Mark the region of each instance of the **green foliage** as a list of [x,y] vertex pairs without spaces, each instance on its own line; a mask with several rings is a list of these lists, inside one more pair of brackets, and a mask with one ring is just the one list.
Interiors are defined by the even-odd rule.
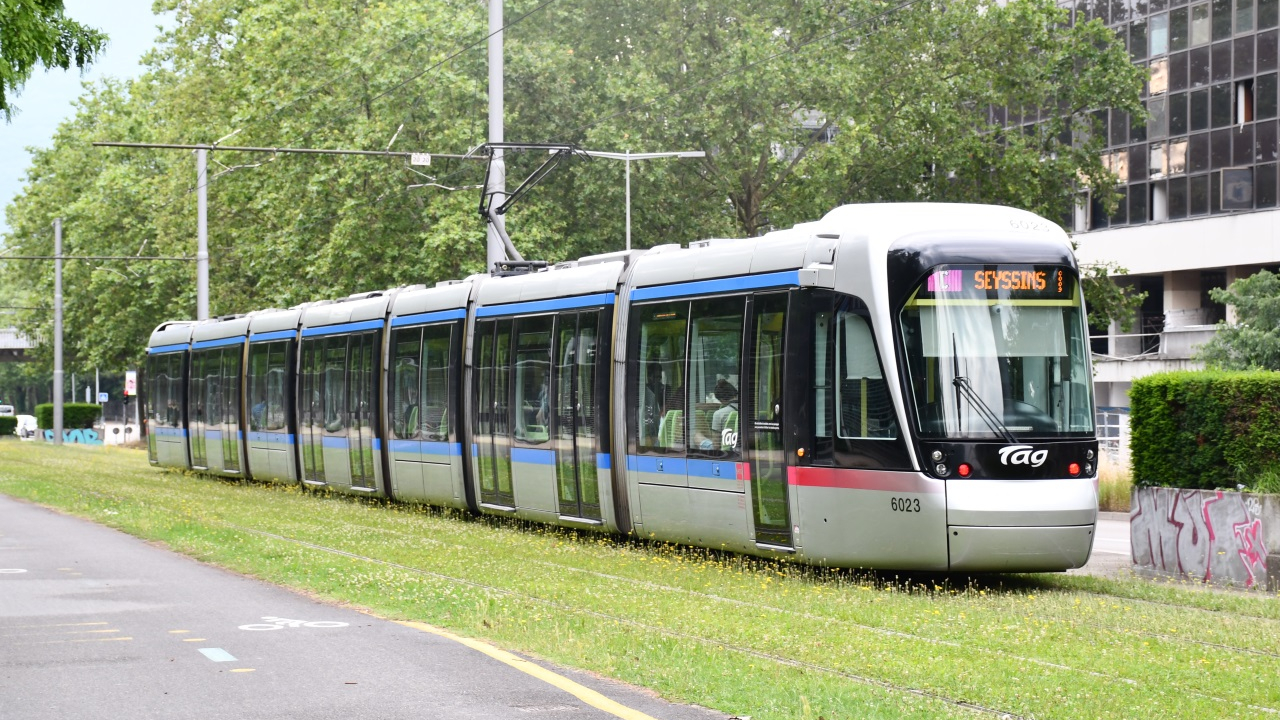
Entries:
[[1115,263],[1103,263],[1094,265],[1081,266],[1081,283],[1086,302],[1089,324],[1094,327],[1106,327],[1113,321],[1118,322],[1122,332],[1129,332],[1140,308],[1147,296],[1147,292],[1135,292],[1129,287],[1119,285],[1112,280],[1112,275],[1125,275],[1129,271]]
[[[64,403],[63,421],[63,429],[92,428],[101,413],[101,406],[91,403]],[[39,429],[53,429],[53,403],[45,403],[36,406],[35,413]]]
[[1211,289],[1210,295],[1214,301],[1235,307],[1237,322],[1233,324],[1220,323],[1218,332],[1212,340],[1200,348],[1197,357],[1210,367],[1232,370],[1280,370],[1280,275],[1263,270],[1252,276],[1235,281],[1226,289]]
[[1210,489],[1240,485],[1252,486],[1280,469],[1280,373],[1204,371],[1155,374],[1135,381],[1131,389],[1131,455],[1135,484]]
[[[753,234],[817,218],[842,203],[920,200],[991,203],[1024,207],[1054,219],[1067,216],[1082,183],[1104,196],[1115,180],[1101,165],[1093,108],[1113,107],[1137,114],[1142,76],[1113,34],[1096,21],[1069,27],[1053,0],[921,2],[894,9],[854,0],[749,0],[728,6],[658,0],[592,7],[551,3],[506,31],[506,137],[511,140],[572,142],[603,151],[705,150],[705,159],[632,162],[634,246]],[[232,133],[238,146],[371,148],[459,153],[486,140],[486,7],[462,0],[262,0],[160,0],[156,9],[175,13],[140,79],[94,84],[47,148],[34,152],[25,193],[9,206],[5,249],[26,254],[51,254],[51,218],[63,216],[66,253],[192,257],[196,213],[194,167],[189,153],[92,147],[92,141],[211,142]],[[483,180],[483,164],[439,159],[425,169],[387,158],[244,154],[215,150],[209,159],[210,314],[219,315],[413,283],[431,283],[484,270],[484,236],[474,191],[448,192]],[[69,263],[65,270],[66,367],[119,368],[138,362],[149,331],[162,321],[194,316],[193,266],[185,262],[106,261]],[[525,257],[557,261],[624,247],[624,164],[597,160],[576,162],[550,177],[508,214],[508,228]],[[0,280],[25,306],[44,307],[52,294],[52,267],[0,267]],[[1062,108],[1028,134],[992,123],[991,107]],[[49,314],[31,309],[18,317],[23,330],[42,341],[35,359],[48,361]],[[509,189],[545,159],[543,154],[510,154]],[[516,0],[505,8],[510,21],[542,5],[534,0]]]
[[[559,664],[650,688],[666,699],[703,705],[724,716],[780,718],[974,718],[974,707],[1019,717],[1190,720],[1242,716],[1242,706],[1274,707],[1275,684],[1239,679],[1274,677],[1280,636],[1280,603],[1265,593],[1205,592],[1199,587],[1123,576],[1112,580],[1075,574],[978,576],[842,571],[513,521],[327,494],[153,470],[140,451],[0,442],[0,492],[94,520],[207,562],[345,607],[363,607],[379,617],[420,622]],[[8,715],[22,715],[24,708],[6,696]]]
[[0,416],[0,436],[11,435],[16,435],[17,420],[16,416]]
[[73,63],[78,68],[84,68],[102,51],[108,39],[106,35],[66,17],[62,0],[0,0],[0,114],[11,120],[13,109],[9,97],[17,92],[30,77],[35,67],[69,69]]

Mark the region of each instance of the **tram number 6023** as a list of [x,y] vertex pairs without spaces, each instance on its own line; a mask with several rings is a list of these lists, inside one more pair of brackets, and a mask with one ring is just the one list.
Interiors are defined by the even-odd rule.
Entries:
[[911,498],[899,498],[895,497],[891,499],[891,510],[897,512],[921,512],[920,500]]

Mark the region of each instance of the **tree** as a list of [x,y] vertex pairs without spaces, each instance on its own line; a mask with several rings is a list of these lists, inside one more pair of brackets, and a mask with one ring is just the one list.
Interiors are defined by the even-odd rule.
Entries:
[[1280,275],[1263,270],[1253,276],[1235,281],[1226,289],[1211,289],[1210,295],[1214,301],[1234,307],[1237,319],[1233,324],[1219,323],[1219,330],[1213,339],[1202,347],[1196,355],[1210,367],[1228,370],[1265,370],[1280,371]]
[[[1137,113],[1141,77],[1112,33],[1095,22],[1069,27],[1053,0],[917,2],[900,8],[866,0],[742,0],[729,6],[678,0],[597,4],[589,11],[560,3],[508,0],[506,40],[506,136],[510,140],[572,142],[601,150],[706,150],[707,158],[633,164],[633,222],[635,246],[754,234],[816,218],[841,203],[910,200],[986,202],[1029,208],[1054,219],[1065,215],[1082,184],[1105,196],[1110,178],[1097,158],[1090,108],[1114,106]],[[238,145],[383,148],[460,152],[485,140],[485,7],[470,0],[160,0],[156,9],[175,13],[143,76],[129,83],[97,82],[57,133],[52,147],[34,154],[26,191],[8,209],[7,249],[24,254],[49,254],[51,218],[62,215],[68,252],[101,255],[194,256],[194,166],[187,153],[91,148],[91,140],[208,144],[232,134]],[[415,169],[398,159],[239,154],[220,150],[210,153],[209,211],[212,315],[226,314],[392,286],[462,277],[484,267],[484,228],[476,213],[477,193],[443,190],[480,183],[483,164],[441,162]],[[194,268],[190,262],[69,262],[66,271],[67,363],[119,367],[138,358],[149,330],[161,321],[194,315]],[[623,166],[598,160],[573,164],[544,182],[508,215],[508,228],[524,256],[554,261],[623,248]],[[52,268],[0,267],[0,279],[33,306],[51,295]],[[510,155],[509,187],[546,157]],[[20,323],[31,337],[47,337],[47,316],[31,312]],[[994,108],[1017,107],[1019,122],[1038,107],[1033,124],[1005,123]]]
[[0,112],[10,121],[14,109],[9,98],[24,85],[38,64],[48,68],[69,69],[73,63],[78,68],[85,68],[104,48],[109,37],[99,31],[81,24],[65,16],[62,0],[0,0]]
[[1132,288],[1119,285],[1112,278],[1117,275],[1126,275],[1128,270],[1116,263],[1108,262],[1081,266],[1081,283],[1086,302],[1090,327],[1104,329],[1113,321],[1118,323],[1122,332],[1129,332],[1140,308],[1147,296],[1146,292],[1135,292]]

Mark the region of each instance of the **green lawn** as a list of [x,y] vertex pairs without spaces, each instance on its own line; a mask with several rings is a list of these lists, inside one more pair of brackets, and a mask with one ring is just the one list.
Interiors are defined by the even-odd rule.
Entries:
[[754,718],[947,717],[989,713],[1031,718],[1225,718],[1274,716],[1280,709],[1280,609],[1274,596],[1207,591],[1178,584],[1056,575],[1018,575],[952,578],[828,571],[695,549],[643,543],[504,520],[470,518],[459,514],[151,469],[140,451],[51,446],[0,441],[0,492],[47,505],[153,540],[202,560],[393,618],[419,620],[562,663],[652,688],[664,696]]

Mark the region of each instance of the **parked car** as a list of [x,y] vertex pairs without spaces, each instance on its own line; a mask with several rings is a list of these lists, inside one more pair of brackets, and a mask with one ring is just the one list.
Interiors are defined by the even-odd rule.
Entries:
[[34,438],[38,430],[37,421],[35,417],[31,415],[17,415],[17,422],[16,433],[19,438]]

